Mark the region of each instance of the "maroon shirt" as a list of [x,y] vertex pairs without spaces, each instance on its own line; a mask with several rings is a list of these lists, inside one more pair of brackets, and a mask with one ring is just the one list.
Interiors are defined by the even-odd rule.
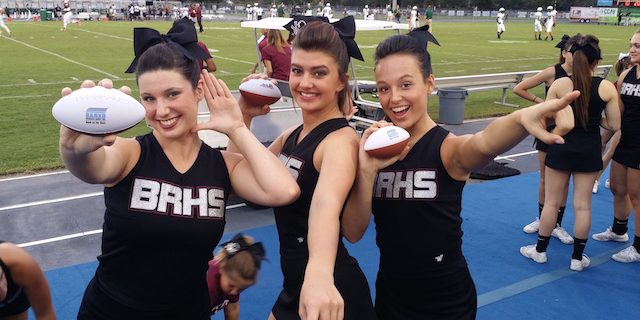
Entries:
[[218,311],[224,309],[227,305],[231,303],[235,303],[239,301],[239,295],[228,295],[221,290],[220,283],[220,278],[221,276],[218,264],[213,260],[209,261],[209,267],[206,277],[211,305],[211,314],[214,314]]
[[289,76],[291,65],[291,47],[283,47],[284,53],[279,53],[274,46],[268,45],[261,50],[261,55],[263,60],[270,60],[272,68],[272,73],[271,78],[276,79],[287,81],[289,80]]
[[[198,41],[197,44],[199,46],[206,52],[209,53],[209,50],[205,43],[201,41]],[[198,62],[200,69],[205,69],[203,60],[198,59]]]

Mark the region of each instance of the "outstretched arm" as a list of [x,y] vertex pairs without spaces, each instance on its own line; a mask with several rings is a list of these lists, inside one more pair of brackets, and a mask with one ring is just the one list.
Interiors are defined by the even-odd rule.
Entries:
[[[465,180],[473,170],[481,169],[496,156],[510,149],[530,134],[548,144],[561,144],[565,142],[562,136],[572,129],[574,125],[573,112],[569,104],[579,96],[579,91],[573,91],[558,99],[552,99],[540,104],[516,111],[506,116],[498,118],[489,124],[486,129],[473,135],[451,136],[443,142],[442,153],[443,161],[450,175],[459,180]],[[556,127],[551,133],[546,130],[548,120],[555,120]]]

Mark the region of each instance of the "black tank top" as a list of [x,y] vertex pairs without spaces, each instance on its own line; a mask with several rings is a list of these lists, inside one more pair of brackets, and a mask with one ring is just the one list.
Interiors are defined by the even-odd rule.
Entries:
[[102,241],[102,254],[98,257],[99,263],[95,278],[98,288],[113,299],[132,308],[146,310],[169,310],[177,306],[188,306],[206,297],[205,309],[209,300],[205,276],[212,253],[222,236],[225,224],[225,207],[230,189],[230,178],[221,152],[202,143],[196,160],[185,174],[176,171],[152,133],[137,138],[141,148],[140,158],[130,173],[118,185],[104,188],[106,209]]
[[[624,110],[622,116],[621,128],[622,132],[622,141],[626,141],[628,139],[633,139],[637,140],[640,135],[640,79],[637,78],[637,66],[633,66],[624,79],[621,85],[620,95],[624,106]],[[629,141],[634,145],[638,145],[639,141]]]
[[[572,103],[571,106],[574,112],[575,127],[565,136],[565,140],[570,140],[576,137],[589,137],[591,138],[600,136],[600,128],[599,128],[602,117],[602,113],[607,103],[603,101],[598,92],[598,89],[604,78],[594,76],[591,80],[591,89],[588,110],[588,117],[586,127],[583,127],[579,120],[575,111],[575,103]],[[601,140],[597,139],[598,143]]]
[[388,275],[399,274],[407,275],[412,274],[420,275],[458,263],[465,264],[461,250],[462,234],[461,203],[462,191],[466,182],[454,180],[447,172],[442,162],[440,153],[441,145],[449,132],[440,126],[436,126],[419,139],[404,159],[397,162],[379,172],[374,187],[372,207],[377,233],[376,241],[380,251],[380,272]]
[[[282,260],[308,259],[308,251],[307,242],[309,211],[313,195],[320,174],[313,165],[313,156],[317,147],[328,134],[349,125],[345,118],[338,118],[325,121],[312,130],[303,140],[297,143],[302,127],[297,127],[286,140],[280,153],[279,157],[295,178],[301,190],[301,196],[290,205],[274,208],[275,217],[280,241],[280,252]],[[343,244],[339,240],[338,251],[338,260],[341,254],[347,254]]]
[[[568,74],[567,74],[565,69],[560,65],[562,64],[558,64],[554,65],[555,72],[554,81],[560,78],[567,77],[568,77]],[[547,94],[550,87],[551,86],[547,86],[545,82],[545,98]]]
[[[10,271],[1,258],[0,259],[0,268],[7,282],[7,290],[6,297],[2,300],[0,300],[0,317],[16,315],[21,313],[31,307],[23,287],[17,284],[12,277],[11,271]],[[4,242],[0,240],[0,244]]]

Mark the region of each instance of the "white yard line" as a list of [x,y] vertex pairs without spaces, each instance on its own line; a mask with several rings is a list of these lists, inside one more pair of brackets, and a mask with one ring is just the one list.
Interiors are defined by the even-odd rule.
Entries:
[[[40,245],[72,239],[91,235],[100,234],[103,232],[103,229],[97,229],[76,233],[60,236],[38,240],[19,244],[16,245],[23,248]],[[232,205],[226,207],[227,211],[228,210],[234,209],[246,206],[245,202],[240,204]]]
[[69,171],[67,170],[63,170],[61,171],[49,172],[37,174],[20,176],[6,178],[0,179],[0,183],[3,182],[19,180],[27,179],[31,178],[35,178],[53,175],[69,173]]
[[92,70],[108,76],[114,79],[120,79],[120,77],[99,69],[77,61],[71,59],[56,53],[37,47],[22,41],[17,40],[13,38],[5,37],[2,38],[21,44],[25,46],[48,54],[59,58],[69,62],[75,64],[88,68]]
[[0,96],[0,100],[7,99],[22,99],[27,98],[44,97],[48,97],[52,95],[50,94],[42,94],[38,95],[30,95],[12,96]]
[[18,204],[4,207],[0,207],[0,212],[9,210],[26,208],[29,207],[44,205],[55,203],[63,202],[81,199],[99,196],[103,196],[103,192],[96,192],[94,193],[90,193],[73,196],[59,198],[47,200],[37,201],[25,203]]

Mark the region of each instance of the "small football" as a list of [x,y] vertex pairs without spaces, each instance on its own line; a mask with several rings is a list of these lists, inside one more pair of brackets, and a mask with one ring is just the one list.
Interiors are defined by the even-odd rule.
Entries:
[[98,135],[117,133],[133,127],[145,117],[145,109],[136,99],[116,89],[109,89],[99,86],[91,88],[82,88],[74,91],[70,94],[63,97],[56,102],[52,109],[52,113],[55,119],[63,125],[71,129],[84,133]]
[[281,93],[278,87],[269,80],[261,79],[252,79],[240,84],[239,89],[242,96],[250,106],[257,106],[270,105],[278,101],[281,97]]
[[389,158],[401,153],[407,144],[410,136],[408,132],[402,128],[393,125],[389,126],[381,127],[370,135],[365,142],[364,149],[369,155],[378,158]]

